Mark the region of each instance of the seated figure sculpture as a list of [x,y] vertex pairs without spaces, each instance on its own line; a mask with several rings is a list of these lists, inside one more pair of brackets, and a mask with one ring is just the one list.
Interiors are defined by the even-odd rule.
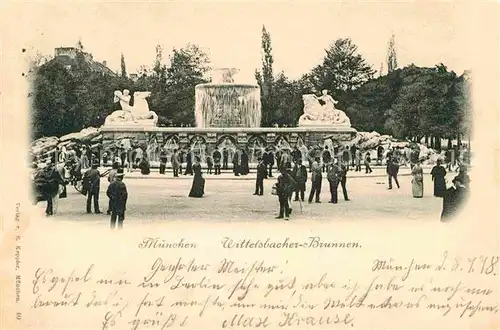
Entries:
[[[323,90],[321,96],[319,97],[313,94],[306,94],[302,96],[304,103],[304,114],[299,119],[299,126],[329,126],[334,125],[351,127],[350,120],[344,111],[335,108],[335,104],[339,102],[335,100],[329,95],[327,90]],[[319,101],[323,101],[323,105],[319,102]]]
[[129,125],[152,126],[156,126],[158,121],[158,117],[156,113],[149,110],[149,107],[146,98],[150,96],[152,92],[134,92],[134,106],[130,106],[130,98],[129,92],[126,88],[123,92],[119,91],[114,91],[114,103],[119,102],[121,106],[122,110],[117,110],[105,118],[105,125]]

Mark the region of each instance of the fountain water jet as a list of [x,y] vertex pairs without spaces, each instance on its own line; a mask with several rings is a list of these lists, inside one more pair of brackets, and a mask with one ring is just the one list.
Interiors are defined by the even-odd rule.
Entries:
[[260,86],[253,84],[242,84],[234,82],[234,75],[239,70],[223,68],[214,70],[211,83],[200,84],[195,87],[195,116],[197,128],[216,127],[247,127],[254,128],[260,126],[261,114]]

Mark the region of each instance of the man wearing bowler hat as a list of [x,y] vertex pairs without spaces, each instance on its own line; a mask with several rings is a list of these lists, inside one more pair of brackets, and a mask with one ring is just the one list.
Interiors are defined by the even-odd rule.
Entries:
[[118,168],[115,180],[109,186],[107,190],[107,195],[110,200],[111,213],[110,226],[113,230],[115,227],[118,219],[118,227],[119,229],[123,228],[123,224],[125,216],[126,206],[128,195],[127,189],[125,184],[123,181],[124,171],[123,173],[123,168]]

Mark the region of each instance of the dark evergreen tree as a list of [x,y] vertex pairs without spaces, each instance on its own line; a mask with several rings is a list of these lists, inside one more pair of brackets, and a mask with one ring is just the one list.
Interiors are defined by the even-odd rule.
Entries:
[[261,52],[262,66],[261,71],[256,71],[255,76],[258,83],[261,88],[261,105],[262,113],[261,126],[268,127],[273,125],[276,121],[275,106],[274,102],[275,98],[274,93],[274,82],[273,65],[274,61],[272,53],[271,36],[264,26],[262,27],[261,48]]
[[122,78],[126,78],[127,76],[126,66],[124,56],[122,52],[121,57],[121,76]]
[[393,34],[389,42],[387,52],[387,67],[388,73],[389,73],[397,69],[398,67],[396,52],[395,43],[395,35]]

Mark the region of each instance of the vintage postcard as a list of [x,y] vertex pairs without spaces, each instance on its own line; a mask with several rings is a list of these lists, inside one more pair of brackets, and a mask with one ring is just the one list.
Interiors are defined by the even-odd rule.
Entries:
[[1,166],[0,329],[271,329],[500,329],[498,175],[499,8],[497,2],[179,1],[38,1],[4,1],[1,8]]

